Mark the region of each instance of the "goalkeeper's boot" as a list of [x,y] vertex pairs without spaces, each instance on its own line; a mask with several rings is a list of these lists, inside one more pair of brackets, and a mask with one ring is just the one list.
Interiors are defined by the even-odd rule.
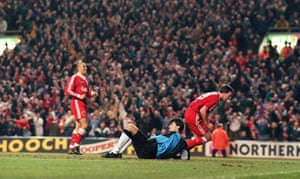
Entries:
[[182,149],[181,156],[181,160],[190,160],[190,153],[188,149],[184,149],[183,151]]
[[120,153],[116,153],[118,154],[111,152],[106,152],[108,153],[104,153],[102,156],[102,157],[107,158],[122,158],[122,154]]

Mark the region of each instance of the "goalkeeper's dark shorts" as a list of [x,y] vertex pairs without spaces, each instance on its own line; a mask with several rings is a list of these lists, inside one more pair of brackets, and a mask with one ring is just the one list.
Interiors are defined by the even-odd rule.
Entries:
[[139,130],[134,136],[129,133],[128,131],[124,130],[125,133],[132,139],[133,145],[135,149],[136,155],[137,153],[138,158],[145,159],[154,159],[156,158],[157,150],[157,144],[155,139],[151,140],[150,140]]

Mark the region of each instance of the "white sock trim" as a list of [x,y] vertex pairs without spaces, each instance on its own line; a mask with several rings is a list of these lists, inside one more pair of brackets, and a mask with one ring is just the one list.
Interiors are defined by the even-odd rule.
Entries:
[[73,134],[77,134],[78,132],[75,128],[72,133]]
[[86,130],[82,128],[79,128],[78,133],[82,136],[85,134]]

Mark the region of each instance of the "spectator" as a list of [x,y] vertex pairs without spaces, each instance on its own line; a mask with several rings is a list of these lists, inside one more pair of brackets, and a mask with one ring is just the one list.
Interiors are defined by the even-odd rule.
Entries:
[[291,46],[291,43],[286,41],[285,42],[285,46],[281,49],[281,53],[280,54],[283,60],[287,58],[288,56],[292,55],[293,50]]
[[7,136],[8,134],[8,126],[9,124],[5,118],[4,119],[2,115],[0,115],[0,136]]
[[101,121],[98,127],[94,129],[95,136],[98,137],[108,137],[111,132],[110,130],[106,125],[105,121]]
[[55,117],[49,113],[49,114],[46,119],[47,122],[46,123],[45,129],[47,133],[48,136],[60,136],[59,125],[59,119]]
[[291,129],[291,141],[300,141],[300,130],[299,121],[295,121]]
[[229,139],[227,133],[223,128],[223,124],[222,123],[218,123],[217,125],[217,129],[215,129],[212,133],[212,148],[213,146],[212,156],[215,157],[217,152],[220,150],[223,156],[223,157],[227,157],[227,153],[226,150],[229,144]]
[[232,115],[228,116],[229,118],[229,131],[230,139],[233,140],[237,140],[239,137],[239,131],[240,131],[242,118],[241,113],[237,112],[233,112]]
[[8,25],[6,20],[0,15],[0,32],[6,32],[7,31],[7,27]]
[[8,136],[13,136],[17,135],[16,132],[16,125],[13,121],[9,121],[8,123],[7,132]]
[[64,136],[69,136],[71,135],[74,128],[74,116],[72,114],[71,110],[68,110],[62,117],[60,121],[60,125],[59,123],[61,134]]
[[34,117],[33,120],[35,128],[35,135],[38,136],[43,136],[44,134],[44,130],[43,125],[44,127],[44,121],[39,112],[37,112]]
[[101,119],[99,118],[98,117],[95,113],[91,113],[89,121],[89,125],[91,129],[90,128],[89,135],[90,136],[95,136],[95,129],[99,126],[100,122]]
[[259,119],[255,121],[257,122],[255,124],[258,132],[257,139],[263,141],[271,140],[270,139],[270,135],[269,128],[270,130],[270,125],[267,119],[263,116]]
[[283,122],[282,120],[279,126],[279,141],[289,141],[291,140],[290,136],[291,138],[291,130],[292,130],[290,126],[287,121],[283,120]]
[[263,50],[259,52],[259,56],[258,54],[259,60],[265,60],[269,58],[270,56],[270,54],[267,48],[267,46],[263,46]]
[[18,136],[22,136],[26,137],[31,136],[30,127],[30,125],[27,119],[26,120],[24,116],[21,116],[23,117],[16,120],[15,121],[16,126],[17,124],[16,133]]
[[276,28],[280,28],[278,29],[283,28],[289,28],[289,22],[285,19],[284,15],[280,15],[280,17],[276,22],[274,27]]

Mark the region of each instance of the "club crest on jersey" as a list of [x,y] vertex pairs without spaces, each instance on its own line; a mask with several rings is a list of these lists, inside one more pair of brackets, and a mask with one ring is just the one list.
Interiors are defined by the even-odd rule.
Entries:
[[82,116],[86,116],[87,112],[86,114],[86,111],[82,111],[81,114]]
[[89,90],[85,87],[81,87],[81,91],[83,92],[87,92]]

